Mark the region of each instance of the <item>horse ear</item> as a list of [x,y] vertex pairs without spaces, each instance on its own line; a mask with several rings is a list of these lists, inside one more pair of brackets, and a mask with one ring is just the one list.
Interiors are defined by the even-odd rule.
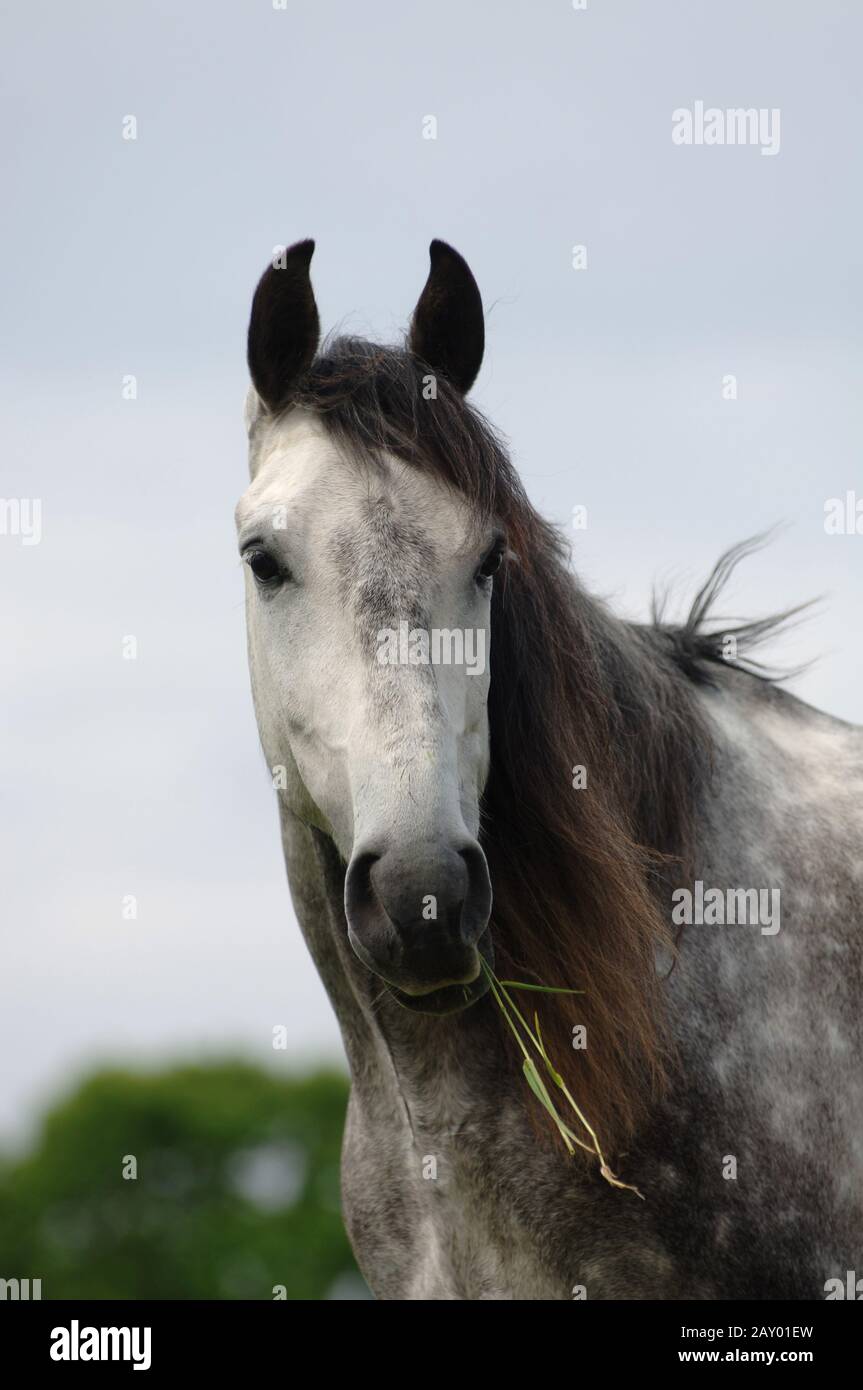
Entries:
[[247,360],[252,381],[259,397],[269,411],[278,412],[289,403],[298,379],[311,364],[319,341],[320,322],[309,275],[309,266],[315,244],[313,240],[306,240],[295,244],[277,256],[261,277],[254,295],[248,334]]
[[484,320],[481,296],[473,275],[463,257],[445,242],[433,239],[430,246],[431,269],[412,318],[409,339],[410,350],[451,382],[463,394],[469,390],[480,368],[484,349]]

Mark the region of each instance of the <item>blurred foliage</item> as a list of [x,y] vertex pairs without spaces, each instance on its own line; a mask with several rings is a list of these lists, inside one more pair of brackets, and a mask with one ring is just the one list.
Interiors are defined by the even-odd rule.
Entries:
[[[0,1277],[42,1278],[42,1298],[272,1299],[274,1286],[283,1285],[290,1300],[368,1296],[357,1272],[340,1217],[339,1162],[347,1096],[346,1078],[332,1071],[285,1079],[240,1062],[182,1067],[150,1075],[111,1069],[99,1072],[47,1113],[32,1151],[22,1158],[0,1160]],[[137,1161],[137,1178],[124,1177],[132,1168],[130,1157]]]

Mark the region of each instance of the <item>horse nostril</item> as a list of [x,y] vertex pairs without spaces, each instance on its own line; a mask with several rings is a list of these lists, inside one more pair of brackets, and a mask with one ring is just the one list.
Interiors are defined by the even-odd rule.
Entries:
[[459,852],[467,870],[467,889],[462,907],[460,928],[462,939],[468,944],[476,944],[487,926],[492,904],[492,892],[486,857],[478,844],[474,843],[462,848]]
[[381,856],[374,852],[368,851],[360,854],[352,859],[348,868],[345,881],[345,905],[349,916],[361,920],[375,910],[377,904],[371,874],[372,868]]

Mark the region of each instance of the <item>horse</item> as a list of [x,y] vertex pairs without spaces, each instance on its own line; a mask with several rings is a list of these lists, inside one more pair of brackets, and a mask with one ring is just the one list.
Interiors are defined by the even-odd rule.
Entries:
[[[245,567],[248,654],[256,721],[276,792],[285,860],[296,916],[339,1023],[351,1076],[342,1158],[342,1211],[358,1264],[374,1296],[384,1299],[818,1299],[860,1262],[863,1231],[863,862],[863,736],[787,693],[754,653],[783,617],[716,630],[715,600],[749,542],[722,557],[682,623],[623,621],[578,582],[563,535],[533,509],[497,432],[466,399],[484,357],[482,296],[464,258],[439,239],[403,347],[344,336],[321,340],[306,240],[274,256],[254,292],[248,336],[250,484],[236,508],[239,548]],[[527,1027],[541,1029],[545,1083],[538,1085],[511,1033],[514,1000]],[[562,1127],[544,1102],[563,1085],[581,1117]]]

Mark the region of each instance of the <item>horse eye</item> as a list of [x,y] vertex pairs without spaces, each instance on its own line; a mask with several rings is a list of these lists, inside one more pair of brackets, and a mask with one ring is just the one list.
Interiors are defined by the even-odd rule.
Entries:
[[246,562],[249,566],[256,580],[262,584],[270,584],[283,576],[279,564],[273,556],[264,550],[252,551],[246,558]]
[[477,578],[491,578],[500,568],[503,558],[503,546],[500,544],[496,544],[486,557],[480,566],[477,574]]

